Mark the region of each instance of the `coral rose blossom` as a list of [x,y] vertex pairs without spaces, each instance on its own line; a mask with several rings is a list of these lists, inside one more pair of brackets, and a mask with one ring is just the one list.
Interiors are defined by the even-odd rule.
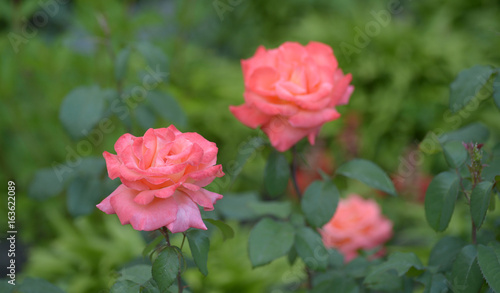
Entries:
[[197,133],[182,133],[172,125],[167,128],[149,129],[143,137],[136,137],[130,134],[125,134],[120,137],[115,144],[116,155],[107,152],[103,153],[107,166],[109,177],[113,179],[120,177],[122,184],[96,207],[108,214],[117,214],[122,224],[131,224],[134,229],[150,231],[166,226],[173,233],[182,232],[191,227],[207,230],[202,220],[198,206],[202,206],[206,210],[213,210],[213,204],[223,196],[203,188],[216,178],[224,175],[221,165],[215,165],[218,149],[214,143],[208,141]]
[[334,107],[347,103],[354,89],[350,83],[352,78],[350,74],[344,75],[338,64],[331,48],[323,43],[311,42],[306,46],[291,42],[286,42],[276,49],[267,50],[262,46],[258,48],[254,56],[246,60],[242,60],[242,67],[245,85],[244,99],[245,103],[239,106],[231,106],[230,110],[237,119],[247,126],[254,128],[260,126],[270,139],[272,145],[279,151],[286,151],[300,140],[307,136],[312,145],[323,123],[337,119],[340,115]]
[[383,244],[392,237],[392,222],[383,216],[379,207],[375,201],[371,200],[366,200],[357,195],[351,195],[346,199],[341,199],[339,203],[336,211],[332,219],[320,229],[324,244],[327,248],[335,248],[343,254],[346,262],[352,261],[358,254],[358,250],[363,249],[373,249]]

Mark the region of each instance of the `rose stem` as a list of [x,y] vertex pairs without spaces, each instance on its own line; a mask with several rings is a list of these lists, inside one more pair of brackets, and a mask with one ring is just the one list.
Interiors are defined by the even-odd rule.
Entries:
[[298,159],[296,148],[295,144],[292,148],[292,154],[291,173],[291,177],[294,188],[299,199],[300,200],[302,196],[301,193],[301,192],[298,186],[296,175]]
[[[171,247],[169,236],[169,232],[167,228],[165,227],[163,227],[159,229],[159,230],[166,240],[167,246]],[[181,293],[183,292],[182,282],[181,275],[181,270],[179,267],[179,270],[177,274],[178,292]],[[180,248],[182,251],[182,247],[184,243],[184,241],[186,237],[185,233],[183,233],[184,237]]]

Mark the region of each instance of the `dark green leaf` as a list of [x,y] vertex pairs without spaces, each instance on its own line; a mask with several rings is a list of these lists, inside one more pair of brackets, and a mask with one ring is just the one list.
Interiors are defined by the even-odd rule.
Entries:
[[57,174],[54,168],[46,168],[37,170],[34,177],[29,186],[28,194],[30,198],[38,200],[44,200],[51,197],[56,195],[62,192],[65,183],[63,178],[58,178]]
[[462,166],[466,161],[468,157],[467,151],[466,150],[462,143],[458,141],[449,141],[443,145],[443,149],[446,161],[451,168],[458,168]]
[[361,257],[357,257],[349,262],[345,267],[344,270],[348,275],[354,278],[361,278],[365,277],[368,272],[368,269],[370,265],[369,261],[365,258]]
[[167,94],[161,92],[153,91],[148,93],[147,99],[152,110],[164,119],[179,127],[185,127],[187,123],[187,117],[182,109],[174,98]]
[[439,241],[432,249],[429,258],[429,266],[432,267],[432,266],[436,267],[438,271],[442,272],[446,272],[450,270],[452,266],[453,262],[460,251],[466,244],[466,242],[459,238],[455,237],[446,236]]
[[495,80],[494,78],[493,89],[494,90],[493,97],[494,101],[497,107],[500,109],[500,70],[497,74]]
[[173,247],[167,247],[161,251],[157,258],[155,260],[152,267],[152,275],[154,280],[158,285],[161,291],[161,292],[165,292],[175,281],[180,268],[180,251]]
[[132,281],[128,280],[119,280],[110,288],[110,293],[135,293],[139,292],[140,286],[140,284],[138,284]]
[[294,236],[294,232],[293,228],[289,223],[283,222],[277,222],[269,218],[264,218],[251,230],[249,238],[249,257],[253,267],[264,265],[288,253],[293,244]]
[[15,289],[16,289],[21,293],[63,293],[65,292],[58,287],[54,285],[43,279],[37,278],[27,277],[23,282],[18,285],[17,284]]
[[301,227],[297,229],[295,237],[295,248],[298,254],[302,259],[307,267],[313,270],[325,270],[328,264],[329,254],[324,246],[320,235],[309,227]]
[[225,240],[230,239],[234,237],[234,231],[230,226],[223,222],[219,220],[211,219],[205,219],[203,220],[214,225],[222,232],[223,238]]
[[396,271],[397,276],[401,277],[406,274],[411,276],[412,275],[417,275],[423,272],[424,267],[418,257],[413,253],[409,253],[395,252],[390,255],[387,261],[376,266],[373,269],[366,278],[365,281],[366,284],[374,284],[379,282],[379,275],[388,271]]
[[483,275],[491,289],[492,289],[496,292],[500,292],[500,247],[498,244],[493,247],[488,247],[483,245],[479,245],[477,249],[479,254],[477,256],[479,265]]
[[337,173],[338,173],[350,178],[356,179],[374,188],[385,192],[392,195],[396,195],[396,191],[392,182],[385,172],[377,165],[369,161],[362,159],[354,159],[342,165],[337,169]]
[[258,216],[254,210],[250,208],[251,203],[258,202],[258,195],[254,192],[245,192],[247,193],[228,194],[224,194],[224,198],[217,202],[217,207],[216,211],[220,212],[225,218],[229,219],[244,220],[248,220],[257,218]]
[[130,48],[126,47],[118,52],[118,53],[115,60],[115,78],[117,81],[121,81],[125,75],[127,71],[127,67],[130,53]]
[[195,263],[199,269],[202,274],[206,276],[208,273],[207,265],[209,246],[210,248],[210,242],[207,231],[199,230],[191,230],[186,234],[189,242],[189,246]]
[[135,117],[140,127],[146,130],[154,127],[156,121],[156,117],[152,110],[143,104],[139,104],[135,110],[134,111]]
[[477,230],[481,227],[487,212],[490,201],[491,194],[493,185],[491,182],[483,181],[476,185],[472,192],[470,196],[470,210],[472,219],[475,223]]
[[267,215],[274,216],[278,218],[286,219],[290,215],[292,207],[291,202],[287,201],[288,202],[257,201],[253,202],[248,202],[248,206],[256,215],[261,216]]
[[452,141],[467,142],[465,143],[472,142],[485,143],[489,137],[489,132],[488,128],[481,123],[473,123],[465,126],[455,131],[446,133],[440,136],[439,140],[441,144],[445,144],[447,142]]
[[[161,293],[158,287],[158,286],[154,280],[152,278],[145,283],[143,283],[140,287],[140,293]],[[174,287],[175,286],[171,286],[170,288]]]
[[74,139],[85,137],[99,121],[103,116],[105,103],[104,102],[104,92],[97,86],[88,86],[86,87],[79,87],[70,92],[63,100],[60,108],[59,117],[64,127]]
[[496,157],[483,168],[482,174],[481,174],[483,179],[487,181],[496,181],[495,178],[496,176],[500,175],[500,157]]
[[8,283],[8,281],[12,281],[8,278],[5,279],[0,279],[0,292],[5,293],[12,293],[15,288],[16,290],[17,281],[13,283],[15,284]]
[[158,66],[162,70],[167,70],[167,57],[161,49],[147,42],[143,42],[136,45],[137,50],[138,50],[146,60],[149,67],[151,67],[154,71]]
[[290,171],[288,163],[283,153],[273,150],[269,156],[264,172],[264,185],[266,189],[271,196],[277,196],[283,194],[287,187],[290,176]]
[[424,293],[444,293],[449,292],[447,282],[447,280],[445,276],[441,274],[433,274],[432,276],[428,278],[427,282],[423,285],[425,285]]
[[479,292],[479,290],[483,284],[483,280],[479,266],[477,260],[477,253],[476,249],[474,245],[467,245],[461,250],[453,264],[450,280],[453,292],[460,293]]
[[345,275],[337,271],[328,272],[324,274],[328,274],[324,280],[315,285],[314,288],[309,292],[314,293],[329,293],[333,292],[352,293],[357,293],[361,291],[358,286],[354,280],[345,276]]
[[151,272],[152,268],[151,265],[141,264],[138,265],[136,265],[129,267],[125,268],[120,271],[120,275],[122,275],[117,279],[120,280],[128,280],[133,282],[137,284],[142,284],[146,282],[153,277]]
[[425,210],[427,222],[436,231],[444,231],[447,227],[453,213],[459,190],[459,178],[455,173],[449,172],[442,172],[435,177],[431,182],[427,190],[425,200]]
[[75,217],[92,213],[95,209],[96,204],[102,199],[102,191],[101,184],[99,179],[93,178],[86,176],[81,177],[76,177],[70,184],[67,191],[67,207],[70,214]]
[[450,98],[449,107],[452,112],[457,112],[468,104],[477,94],[486,83],[491,76],[495,72],[491,66],[483,66],[477,65],[465,70],[460,72],[455,80],[451,83],[450,88]]
[[339,191],[333,182],[329,180],[330,181],[315,181],[311,184],[309,186],[304,193],[301,202],[301,207],[308,222],[315,227],[321,227],[329,221],[334,215],[339,199]]
[[238,149],[237,156],[234,162],[229,165],[229,172],[225,172],[231,176],[231,182],[235,182],[234,181],[240,173],[246,163],[252,156],[258,150],[267,142],[260,137],[254,137],[246,141],[241,144]]

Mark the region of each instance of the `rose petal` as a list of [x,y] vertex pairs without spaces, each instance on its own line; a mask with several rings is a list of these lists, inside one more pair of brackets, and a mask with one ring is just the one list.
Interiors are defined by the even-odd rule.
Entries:
[[216,201],[222,199],[223,197],[221,194],[215,193],[202,188],[197,191],[185,190],[184,192],[197,204],[203,207],[205,211],[212,211],[214,208],[213,204],[214,205]]
[[281,152],[288,150],[290,148],[303,138],[308,135],[311,130],[310,129],[298,128],[292,127],[287,120],[280,116],[276,116],[267,124],[262,127],[262,129],[268,136],[274,148]]
[[190,228],[195,228],[200,229],[207,230],[206,226],[202,220],[200,212],[198,206],[193,202],[189,196],[182,192],[178,191],[173,197],[169,198],[175,200],[177,207],[177,213],[175,221],[168,224],[167,227],[172,233],[176,233],[183,232]]
[[149,205],[141,205],[136,203],[134,199],[138,192],[130,189],[129,189],[128,190],[120,192],[111,197],[110,202],[120,221],[124,225],[130,223],[135,230],[139,230],[152,231],[168,225],[176,219],[177,209],[176,201],[172,198],[161,199],[155,198]]
[[279,80],[280,76],[276,70],[270,67],[259,67],[254,70],[248,79],[245,80],[246,84],[246,87],[259,94],[264,95],[275,95],[275,83]]
[[252,128],[256,128],[266,123],[270,120],[270,116],[265,114],[255,108],[255,107],[245,104],[238,106],[230,106],[229,108],[232,114],[241,122],[245,125]]
[[291,103],[287,103],[277,99],[267,98],[259,95],[252,92],[245,92],[244,94],[245,100],[248,104],[252,104],[260,111],[265,114],[272,115],[277,115],[290,116],[298,112],[298,107]]
[[113,180],[119,177],[120,177],[120,167],[123,163],[120,161],[118,156],[110,153],[104,150],[103,155],[104,157],[106,162],[106,166],[108,171],[108,174],[109,178]]

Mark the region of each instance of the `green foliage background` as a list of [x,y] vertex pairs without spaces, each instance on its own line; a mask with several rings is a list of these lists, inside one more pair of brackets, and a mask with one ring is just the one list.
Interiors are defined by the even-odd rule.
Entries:
[[[36,36],[23,36],[26,20],[31,20],[42,7],[37,1],[5,1],[0,4],[0,129],[0,182],[15,181],[17,188],[17,227],[27,261],[19,277],[42,277],[72,292],[96,292],[110,287],[114,277],[106,274],[135,259],[142,262],[140,252],[148,235],[141,237],[129,227],[121,227],[117,219],[108,217],[96,210],[91,215],[74,218],[67,212],[65,192],[42,203],[27,197],[28,188],[36,170],[66,161],[67,147],[75,149],[78,142],[72,139],[59,121],[59,108],[64,97],[77,86],[96,84],[103,88],[115,88],[114,66],[108,50],[118,51],[125,47],[148,42],[161,49],[168,59],[169,81],[161,84],[157,90],[170,94],[187,114],[187,123],[179,130],[198,132],[219,146],[219,161],[225,166],[236,158],[239,145],[260,132],[243,127],[228,111],[228,106],[242,104],[243,83],[239,60],[250,57],[260,44],[271,49],[286,41],[308,42],[312,40],[326,43],[332,47],[344,72],[352,73],[355,89],[350,104],[339,109],[345,117],[355,117],[360,126],[355,132],[359,137],[358,156],[375,162],[391,173],[397,173],[406,150],[414,148],[430,131],[440,128],[450,131],[477,119],[490,127],[492,136],[498,141],[500,130],[498,111],[491,100],[483,102],[476,111],[452,116],[448,110],[449,84],[461,70],[476,64],[500,66],[500,4],[493,0],[471,1],[335,1],[325,0],[309,1],[291,0],[287,2],[258,0],[225,1],[79,1],[57,4],[57,13],[49,17],[47,24],[36,28]],[[249,262],[230,261],[232,255],[241,258],[242,250],[239,244],[210,252],[209,259],[228,258],[227,262],[209,265],[210,275],[205,279],[200,275],[190,274],[188,280],[205,285],[205,292],[229,292],[235,287],[240,292],[259,292],[277,277],[272,274],[251,273]],[[384,201],[384,211],[395,222],[396,236],[392,245],[402,245],[418,251],[420,255],[429,256],[429,245],[438,239],[425,225],[422,206],[399,199]],[[218,182],[221,192],[240,192],[261,187],[266,154],[259,153],[249,161],[233,185]],[[347,119],[341,119],[323,126],[320,136],[339,164],[345,161],[350,152],[338,137],[347,126]],[[344,52],[345,44],[355,46],[361,31],[366,33],[366,25],[377,20],[374,15],[386,10],[392,2],[401,12],[390,15],[390,21],[368,40],[366,46],[351,54]],[[131,85],[140,84],[146,63],[137,51],[131,55],[124,83]],[[116,128],[92,149],[91,155],[100,157],[103,151],[111,151],[117,138],[129,130],[115,118]],[[420,169],[431,175],[443,170],[445,161],[426,155]],[[231,270],[254,275],[256,286],[233,287],[243,280],[231,274]],[[449,232],[465,233],[466,222],[453,218]],[[99,22],[103,16],[109,25],[110,45],[106,45],[106,34]],[[155,127],[166,127],[172,122],[161,116],[152,121]],[[146,131],[140,124],[132,128],[132,134],[141,135]],[[13,46],[13,34],[23,37],[26,41]],[[221,2],[231,9],[221,13],[216,6]],[[281,274],[288,270],[281,263],[274,266]],[[6,220],[1,220],[0,231],[6,231]],[[347,186],[352,191],[367,190],[357,186]],[[238,232],[247,235],[249,231],[244,227]],[[2,204],[0,210],[6,215],[6,204]],[[223,264],[232,267],[218,270]]]

